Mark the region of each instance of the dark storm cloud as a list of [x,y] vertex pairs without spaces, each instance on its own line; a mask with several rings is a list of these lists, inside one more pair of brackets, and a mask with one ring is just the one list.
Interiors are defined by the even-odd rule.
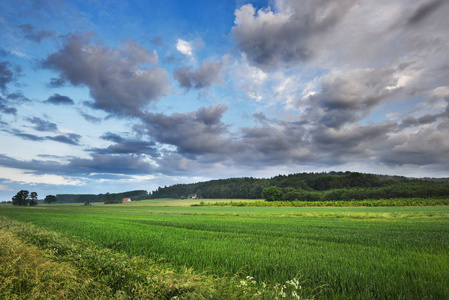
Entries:
[[114,142],[115,143],[105,148],[95,148],[87,149],[87,151],[93,152],[99,154],[144,154],[148,155],[152,157],[158,157],[159,155],[158,151],[154,142],[150,141],[146,141],[135,139],[127,139],[123,138],[116,134],[112,133],[107,133],[101,137],[102,139]]
[[205,60],[202,65],[195,70],[193,70],[189,67],[175,68],[173,72],[173,76],[180,86],[188,90],[192,88],[197,89],[207,88],[215,84],[219,84],[223,81],[222,76],[223,78],[224,61],[211,61]]
[[24,24],[19,26],[23,33],[26,38],[38,43],[39,43],[44,39],[54,37],[57,35],[57,31],[51,30],[53,31],[42,30],[38,30],[33,26],[29,24]]
[[147,113],[143,119],[148,134],[154,138],[159,142],[176,146],[179,152],[195,155],[209,153],[226,153],[230,151],[231,143],[224,137],[228,132],[227,130],[228,126],[221,121],[221,117],[228,107],[218,104],[205,108],[201,108],[196,111],[185,113],[175,113],[170,116],[160,114]]
[[444,4],[448,4],[446,0],[436,0],[432,1],[429,1],[426,3],[421,4],[415,12],[409,19],[407,23],[411,25],[414,25],[419,23],[423,21],[432,15],[438,8]]
[[236,26],[232,28],[232,34],[239,48],[255,66],[265,69],[269,69],[281,66],[288,66],[307,60],[314,55],[314,49],[309,46],[310,38],[319,36],[336,25],[356,2],[352,0],[338,1],[323,0],[317,1],[302,1],[290,0],[283,1],[279,12],[273,12],[269,9],[256,11],[252,4],[246,5],[235,11],[235,22]]
[[43,131],[43,132],[47,131],[54,132],[58,130],[58,128],[56,124],[39,118],[38,117],[34,117],[32,118],[27,118],[26,120],[33,124],[33,128],[38,131]]
[[158,64],[158,57],[156,53],[148,50],[131,41],[124,42],[116,49],[107,48],[93,42],[94,35],[87,33],[81,34],[71,34],[63,37],[64,45],[62,49],[50,55],[43,61],[42,66],[55,71],[59,73],[59,80],[70,82],[73,86],[87,86],[94,101],[92,107],[117,115],[130,115],[135,116],[140,114],[142,109],[169,92],[170,88],[167,71],[163,69],[149,66]]
[[70,98],[69,97],[58,94],[54,94],[54,95],[49,97],[48,99],[43,102],[46,103],[57,105],[73,105],[74,103],[74,101]]

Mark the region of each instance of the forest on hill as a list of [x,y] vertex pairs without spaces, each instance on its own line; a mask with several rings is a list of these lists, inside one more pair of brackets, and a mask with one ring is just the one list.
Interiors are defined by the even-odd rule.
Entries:
[[301,173],[286,175],[280,175],[267,179],[261,179],[249,177],[224,179],[188,184],[178,184],[170,186],[161,187],[149,194],[152,199],[163,198],[186,198],[190,195],[194,195],[198,198],[221,199],[262,199],[262,191],[266,188],[272,186],[279,187],[283,192],[280,200],[289,201],[331,201],[398,198],[429,197],[449,197],[449,178],[427,178],[421,179],[398,176],[379,175],[354,172],[345,172],[311,173]]

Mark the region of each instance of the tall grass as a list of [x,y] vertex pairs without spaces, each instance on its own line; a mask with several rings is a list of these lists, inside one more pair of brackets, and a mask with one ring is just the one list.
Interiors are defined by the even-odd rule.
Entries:
[[[127,256],[144,258],[180,274],[187,268],[225,278],[231,278],[237,274],[243,274],[239,281],[246,280],[246,284],[231,285],[237,290],[251,286],[250,282],[270,284],[271,288],[279,293],[285,284],[277,285],[301,277],[301,292],[325,299],[427,299],[448,299],[449,293],[449,207],[354,207],[349,208],[247,207],[157,207],[120,205],[112,207],[101,206],[83,207],[50,205],[39,208],[19,208],[1,209],[0,214],[17,220],[29,222],[90,243],[101,249]],[[201,281],[210,286],[218,286],[205,276]],[[33,238],[23,236],[27,241]]]
[[125,253],[118,253],[106,248],[102,248],[90,242],[64,237],[54,232],[48,231],[30,224],[10,220],[0,216],[0,299],[207,299],[273,299],[279,297],[290,299],[308,299],[311,295],[306,295],[299,280],[295,278],[284,284],[268,285],[249,276],[220,277],[197,273],[193,269],[184,267],[176,271],[165,264],[139,256],[130,256]]

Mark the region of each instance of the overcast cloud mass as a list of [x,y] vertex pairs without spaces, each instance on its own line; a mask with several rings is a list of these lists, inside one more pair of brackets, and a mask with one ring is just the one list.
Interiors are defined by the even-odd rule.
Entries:
[[270,177],[280,174],[342,170],[420,177],[449,177],[449,11],[449,2],[444,0],[332,1],[328,0],[178,1],[128,1],[118,4],[107,1],[80,2],[67,0],[21,1],[5,1],[0,3],[0,153],[0,200],[9,200],[20,188],[36,191],[42,199],[46,194],[119,192],[135,189],[153,190],[160,186],[229,177]]

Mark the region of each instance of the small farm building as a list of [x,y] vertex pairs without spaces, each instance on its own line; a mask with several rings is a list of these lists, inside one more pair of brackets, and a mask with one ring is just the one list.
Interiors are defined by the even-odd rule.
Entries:
[[187,198],[196,199],[197,197],[197,195],[195,194],[189,194]]
[[122,202],[131,202],[131,198],[123,198]]

